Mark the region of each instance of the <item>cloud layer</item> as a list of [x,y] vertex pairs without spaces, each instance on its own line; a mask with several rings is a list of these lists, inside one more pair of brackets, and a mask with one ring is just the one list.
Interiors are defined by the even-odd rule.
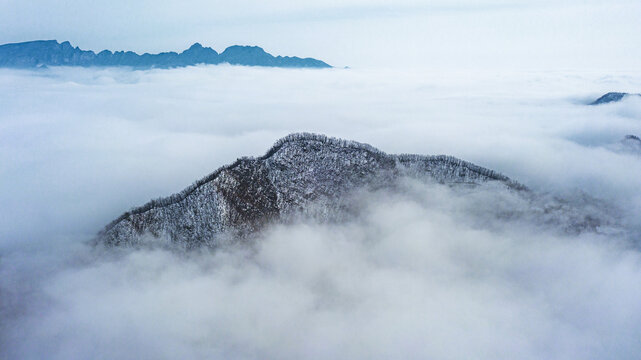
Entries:
[[[83,248],[72,253],[75,260],[56,273],[45,275],[29,297],[18,299],[27,311],[5,323],[11,330],[5,332],[9,357],[67,359],[100,358],[144,359],[198,358],[245,359],[269,358],[298,359],[434,358],[615,359],[634,357],[641,349],[638,340],[641,293],[637,285],[641,278],[641,255],[613,239],[593,235],[567,236],[552,229],[498,219],[491,214],[499,195],[492,190],[459,194],[443,186],[408,183],[399,194],[370,194],[362,197],[364,212],[355,220],[335,225],[307,223],[274,227],[258,239],[255,248],[232,248],[212,253],[177,254],[160,248],[116,254],[93,254],[98,259],[87,263],[88,254]],[[519,209],[518,200],[508,197],[509,207]],[[3,279],[16,275],[4,270]],[[479,225],[482,221],[494,222],[493,226]]]
[[0,273],[0,354],[13,358],[397,358],[630,358],[639,355],[641,258],[633,242],[618,235],[567,235],[560,229],[545,226],[535,217],[507,220],[499,216],[502,210],[527,211],[528,203],[493,189],[463,194],[438,185],[407,183],[399,193],[363,194],[361,216],[341,224],[302,223],[270,228],[253,247],[232,248],[212,253],[179,254],[158,248],[107,254],[86,247],[83,242],[127,208],[179,190],[214,169],[243,155],[260,155],[278,138],[293,131],[310,131],[366,142],[392,153],[450,154],[499,171],[538,191],[569,197],[584,192],[620,209],[627,231],[641,229],[637,215],[641,207],[637,181],[641,176],[641,155],[617,151],[614,145],[627,134],[641,134],[641,104],[637,99],[595,107],[584,105],[608,90],[639,92],[641,78],[636,73],[544,72],[418,72],[350,70],[310,71],[217,66],[170,70],[52,69],[41,72],[0,71]]

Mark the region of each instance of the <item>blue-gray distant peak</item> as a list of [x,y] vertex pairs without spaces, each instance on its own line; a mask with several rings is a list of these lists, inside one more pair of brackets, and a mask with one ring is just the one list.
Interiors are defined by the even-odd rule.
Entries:
[[597,105],[620,101],[629,96],[641,96],[641,94],[633,94],[621,92],[610,92],[605,94],[590,104],[591,105]]
[[73,46],[67,41],[59,43],[55,40],[39,40],[27,42],[0,45],[0,67],[27,68],[49,66],[125,66],[137,68],[163,68],[180,67],[201,64],[216,64],[227,63],[235,65],[304,68],[327,68],[332,67],[325,62],[311,58],[273,56],[257,46],[231,46],[221,53],[209,47],[205,47],[199,43],[195,43],[186,50],[180,53],[172,52],[164,52],[156,54],[139,54],[129,51],[116,51],[104,50],[96,54],[92,51],[87,51]]

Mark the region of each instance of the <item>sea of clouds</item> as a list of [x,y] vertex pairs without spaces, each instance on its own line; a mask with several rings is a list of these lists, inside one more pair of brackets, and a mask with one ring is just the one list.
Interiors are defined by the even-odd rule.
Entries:
[[[622,359],[641,355],[641,255],[639,251],[641,154],[620,149],[620,140],[627,134],[641,135],[641,99],[629,98],[619,103],[597,106],[585,105],[608,91],[640,92],[641,76],[632,72],[443,72],[388,70],[303,70],[207,66],[171,70],[75,69],[56,68],[39,71],[0,70],[0,357],[25,359],[300,358],[419,358]],[[459,192],[444,186],[407,181],[397,191],[360,194],[360,214],[340,224],[299,223],[269,227],[253,245],[182,253],[163,248],[112,251],[91,248],[86,243],[107,223],[131,207],[176,192],[220,166],[246,155],[261,155],[280,137],[301,130],[365,142],[391,153],[448,154],[499,171],[540,193],[571,199],[588,195],[617,210],[621,231],[572,234],[529,217],[514,219],[499,214],[529,210],[521,198],[491,188]]]

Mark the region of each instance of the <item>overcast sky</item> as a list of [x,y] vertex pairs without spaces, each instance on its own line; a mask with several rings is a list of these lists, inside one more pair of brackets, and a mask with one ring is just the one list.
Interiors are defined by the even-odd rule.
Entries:
[[189,0],[183,1],[65,0],[1,0],[0,5],[0,43],[45,39],[68,40],[84,49],[100,50],[104,48],[130,50],[139,52],[180,51],[197,41],[221,51],[227,46],[234,44],[258,45],[275,54],[317,57],[337,66],[368,67],[390,67],[394,66],[439,68],[448,67],[480,68],[497,67],[548,69],[586,68],[610,70],[640,69],[641,54],[641,2],[633,0],[591,1],[568,0],[564,1],[488,0],[429,1],[403,0],[398,1],[332,0],[310,1],[249,1]]

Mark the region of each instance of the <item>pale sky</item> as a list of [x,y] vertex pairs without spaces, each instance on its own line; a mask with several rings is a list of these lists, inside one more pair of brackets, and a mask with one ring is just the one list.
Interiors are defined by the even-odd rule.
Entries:
[[84,49],[133,50],[139,52],[180,51],[196,41],[220,51],[232,44],[261,46],[273,54],[316,57],[336,66],[367,67],[476,68],[563,69],[629,70],[641,68],[641,2],[633,0],[616,0],[604,2],[589,0],[548,1],[498,0],[418,1],[414,0],[386,1],[343,0],[301,1],[219,1],[191,0],[181,1],[65,0],[0,0],[0,43],[45,39],[68,40]]

